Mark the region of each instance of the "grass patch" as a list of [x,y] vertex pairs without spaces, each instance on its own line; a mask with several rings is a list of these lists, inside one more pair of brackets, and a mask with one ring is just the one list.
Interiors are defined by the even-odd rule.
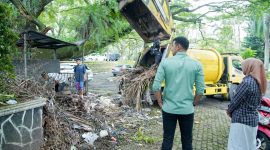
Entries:
[[15,96],[14,95],[0,94],[0,102],[4,102],[11,99],[15,99]]
[[94,73],[109,72],[117,65],[123,64],[127,64],[133,66],[135,63],[135,61],[127,60],[129,61],[99,61],[85,62]]
[[160,138],[155,137],[151,137],[144,134],[144,131],[143,133],[141,126],[132,138],[130,138],[134,141],[147,143],[145,144],[153,144],[161,140]]
[[160,111],[162,110],[158,107],[160,106],[153,106],[151,112],[150,111],[149,116],[153,117],[156,116],[160,116],[161,115]]

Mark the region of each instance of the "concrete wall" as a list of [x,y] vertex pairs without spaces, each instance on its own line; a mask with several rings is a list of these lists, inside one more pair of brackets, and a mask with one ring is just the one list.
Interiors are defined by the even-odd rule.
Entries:
[[45,104],[44,100],[37,100],[21,104],[12,105],[1,107],[0,114],[0,149],[5,150],[38,150],[43,143],[43,134],[42,119],[43,109],[41,105]]
[[[27,71],[28,77],[39,78],[41,73],[44,71],[48,72],[48,73],[52,72],[59,73],[60,71],[60,61],[58,60],[49,59],[45,60],[27,60]],[[24,76],[24,61],[22,60],[14,60],[15,69],[16,75],[23,76]]]

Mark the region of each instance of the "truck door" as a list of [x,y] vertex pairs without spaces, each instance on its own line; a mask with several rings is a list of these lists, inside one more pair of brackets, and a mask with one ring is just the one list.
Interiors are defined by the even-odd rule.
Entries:
[[233,83],[234,84],[239,84],[242,80],[244,76],[242,72],[241,66],[242,58],[239,56],[232,56],[228,57],[228,60],[230,60],[228,64],[229,78],[229,82]]
[[222,76],[220,80],[221,80],[221,83],[226,83],[224,84],[228,83],[229,74],[228,73],[228,57],[224,57],[223,55],[224,70]]

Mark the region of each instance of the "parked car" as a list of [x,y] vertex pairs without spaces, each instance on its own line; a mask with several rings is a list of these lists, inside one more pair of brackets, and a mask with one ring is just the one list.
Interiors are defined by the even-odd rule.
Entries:
[[119,60],[121,55],[117,53],[112,53],[114,54],[109,54],[105,55],[107,56],[106,59],[107,57],[107,61],[118,61]]
[[[60,73],[65,74],[65,73],[69,74],[73,74],[74,72],[74,67],[78,64],[74,63],[60,63]],[[90,67],[85,66],[87,67],[86,72],[88,75],[88,80],[91,80],[89,81],[93,80],[93,73],[91,69],[88,68]]]
[[97,55],[97,58],[95,58],[99,61],[105,61],[107,57],[105,56],[107,55]]
[[123,71],[127,70],[131,70],[133,68],[129,65],[125,64],[121,65],[118,65],[113,68],[112,71],[113,76],[121,75],[123,72]]
[[92,61],[96,60],[96,54],[95,53],[85,56],[86,61]]
[[92,54],[85,56],[85,59],[89,61],[105,61],[107,57],[105,56],[107,55],[103,55],[98,53],[92,53]]

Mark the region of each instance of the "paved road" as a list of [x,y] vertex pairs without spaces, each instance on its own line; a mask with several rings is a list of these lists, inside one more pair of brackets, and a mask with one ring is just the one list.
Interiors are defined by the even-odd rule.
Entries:
[[[103,95],[117,95],[118,89],[118,84],[117,77],[113,77],[113,76],[110,72],[106,72],[104,73],[94,74],[94,80],[90,82],[89,91]],[[221,98],[215,97],[217,98],[203,98],[201,102],[201,105],[210,106],[212,106],[223,110],[226,109],[229,103],[228,101],[225,101]],[[269,93],[270,95],[270,92]]]
[[118,91],[118,85],[117,78],[112,76],[112,74],[108,72],[103,72],[105,73],[95,73],[93,78],[95,79],[89,83],[89,91],[95,93],[103,95],[109,95],[107,96],[116,95]]
[[[114,76],[109,72],[105,72],[105,73],[94,74],[94,79],[91,83],[90,81],[90,92],[98,93],[99,94],[103,95],[114,96],[118,94],[118,82],[116,77],[112,77]],[[214,98],[206,98],[206,97],[201,100],[200,105],[208,107],[210,106],[213,107],[223,110],[227,109],[227,107],[229,103],[230,102],[223,99],[217,96]],[[270,80],[268,83],[268,87],[267,92],[265,96],[270,98]]]

